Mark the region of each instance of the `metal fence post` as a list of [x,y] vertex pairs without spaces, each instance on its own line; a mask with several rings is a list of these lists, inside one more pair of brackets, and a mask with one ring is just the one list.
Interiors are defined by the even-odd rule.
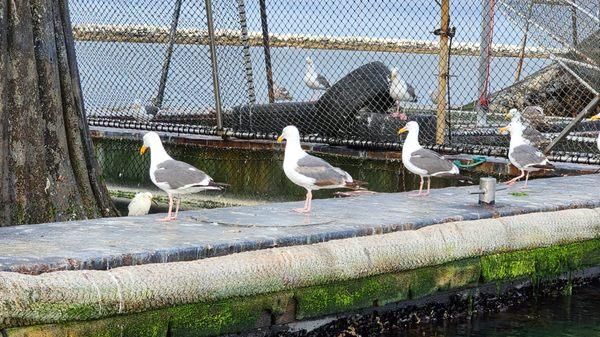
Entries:
[[172,57],[173,49],[176,38],[176,34],[180,13],[181,8],[182,0],[177,0],[175,4],[172,21],[170,29],[169,39],[169,43],[166,51],[165,58],[163,64],[161,76],[158,89],[157,94],[152,101],[153,105],[161,109],[163,102],[164,94],[170,66],[170,62]]
[[447,82],[449,71],[448,67],[449,49],[449,38],[448,36],[450,20],[450,0],[442,0],[441,5],[441,16],[440,39],[439,61],[438,65],[439,69],[438,82],[439,93],[437,103],[436,134],[436,144],[442,144],[445,142],[446,124],[446,98]]
[[214,26],[212,14],[212,4],[211,0],[205,0],[205,5],[206,11],[209,40],[211,62],[215,105],[216,117],[217,129],[221,130],[223,128],[222,119],[222,112],[220,92],[220,88],[218,76],[218,64],[217,60],[216,51],[214,31]]
[[253,71],[251,59],[247,25],[246,12],[244,0],[238,0],[238,8],[241,30],[241,40],[243,48],[243,58],[245,66],[248,91],[248,95],[249,103],[253,105],[256,104],[256,100],[254,84],[253,79]]
[[476,106],[477,116],[477,126],[483,126],[487,125],[487,104],[483,107],[481,106],[483,102],[487,100],[489,86],[491,54],[494,11],[494,1],[490,0],[481,0],[482,7],[480,45],[480,51],[478,73],[479,98],[478,103]]
[[273,78],[271,61],[269,37],[267,17],[266,4],[266,0],[259,0],[260,8],[261,22],[262,32],[264,51],[265,67],[266,71],[268,92],[269,102],[273,103],[275,99],[274,97]]
[[529,31],[530,21],[533,9],[534,1],[536,0],[530,0],[527,11],[526,21],[525,23],[524,34],[520,48],[518,60],[517,69],[515,75],[515,82],[519,82],[522,71],[524,60],[525,54],[525,50],[527,43]]

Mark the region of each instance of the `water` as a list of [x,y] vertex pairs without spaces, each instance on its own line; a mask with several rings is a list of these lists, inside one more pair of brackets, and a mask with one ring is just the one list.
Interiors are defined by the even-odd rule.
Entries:
[[587,337],[600,336],[600,284],[596,282],[595,285],[575,290],[574,295],[549,298],[533,299],[524,304],[490,316],[456,323],[431,324],[411,327],[407,330],[384,335],[383,337],[413,337],[421,336],[444,337],[564,337],[568,336]]
[[[431,33],[439,24],[439,9],[434,0],[416,0],[392,2],[368,1],[267,1],[270,32],[313,35],[382,37],[438,41]],[[136,97],[147,101],[156,94],[166,45],[102,42],[76,42],[76,48],[87,107],[120,107],[130,105]],[[369,62],[380,61],[390,67],[397,67],[404,78],[414,86],[423,103],[429,103],[428,93],[436,88],[438,69],[438,55],[425,55],[361,51],[315,50],[291,48],[271,48],[274,81],[290,90],[296,101],[310,100],[313,95],[304,85],[303,78],[306,57],[311,56],[318,70],[334,83],[354,69]],[[198,45],[179,45],[175,47],[165,96],[168,106],[183,108],[214,106],[208,46]],[[73,0],[70,4],[74,24],[140,24],[169,26],[174,1],[143,0],[129,1],[95,1]],[[221,46],[217,48],[220,67],[221,95],[225,107],[248,103],[245,75],[241,47]],[[474,56],[453,56],[451,68],[452,77],[451,96],[454,104],[468,104],[478,98],[477,75],[478,58]],[[481,1],[458,0],[452,2],[452,24],[458,28],[454,42],[479,42],[481,19]],[[517,63],[515,58],[499,57],[492,60],[490,91],[495,91],[512,84]],[[235,1],[213,1],[216,29],[240,29]],[[253,47],[250,51],[258,103],[267,103],[267,88],[262,47]],[[184,0],[179,28],[205,28],[206,24],[203,2]],[[496,29],[494,35],[494,43],[519,44],[522,34],[497,10],[495,18]],[[261,31],[257,1],[247,1],[248,30]],[[528,59],[525,63],[523,77],[549,64],[548,60]]]

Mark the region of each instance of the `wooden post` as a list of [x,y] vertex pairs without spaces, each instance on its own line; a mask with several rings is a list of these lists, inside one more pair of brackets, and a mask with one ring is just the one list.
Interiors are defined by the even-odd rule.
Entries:
[[274,93],[273,78],[271,61],[270,48],[269,36],[268,27],[266,5],[266,0],[259,0],[260,11],[263,42],[264,51],[265,67],[266,71],[268,92],[269,102],[272,103],[275,101]]
[[437,105],[436,134],[436,144],[442,144],[445,142],[446,124],[446,100],[447,82],[449,71],[448,67],[449,49],[449,38],[447,32],[449,31],[450,19],[450,0],[442,0],[441,11],[441,24],[440,28],[441,32],[440,37],[439,66],[438,84],[439,92]]
[[574,46],[577,46],[578,42],[577,20],[577,9],[573,4],[571,7],[572,31],[572,41]]
[[518,59],[519,59],[515,75],[515,82],[519,82],[521,76],[524,59],[525,54],[525,50],[528,38],[528,34],[531,16],[534,3],[535,0],[530,0],[527,13],[523,39],[520,48]]

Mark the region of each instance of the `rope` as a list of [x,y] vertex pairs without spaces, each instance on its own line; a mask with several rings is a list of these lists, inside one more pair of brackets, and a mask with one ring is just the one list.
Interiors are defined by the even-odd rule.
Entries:
[[488,161],[487,160],[486,157],[480,156],[476,156],[478,157],[475,157],[466,164],[464,164],[459,160],[455,160],[454,163],[457,167],[462,168],[470,168],[475,167],[484,163]]

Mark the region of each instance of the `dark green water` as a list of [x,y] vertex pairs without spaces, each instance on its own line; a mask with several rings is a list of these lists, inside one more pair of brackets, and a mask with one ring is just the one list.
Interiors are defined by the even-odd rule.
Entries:
[[411,337],[422,336],[445,337],[545,337],[571,336],[592,337],[600,336],[600,285],[596,282],[595,285],[575,290],[572,296],[566,296],[533,300],[503,312],[484,317],[453,323],[432,324],[410,327],[406,330],[384,335],[384,337]]

